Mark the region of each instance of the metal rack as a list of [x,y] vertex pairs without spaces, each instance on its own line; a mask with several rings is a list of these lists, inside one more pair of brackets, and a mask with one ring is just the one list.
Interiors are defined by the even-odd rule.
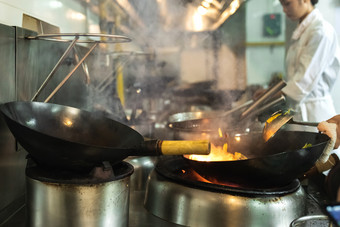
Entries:
[[[53,96],[66,82],[83,62],[99,43],[122,43],[129,42],[132,40],[125,36],[105,34],[89,33],[60,33],[56,34],[42,34],[35,36],[29,36],[25,39],[34,40],[44,40],[62,42],[71,42],[67,48],[58,61],[54,67],[33,97],[30,101],[35,101],[42,90],[47,84],[55,73],[61,64],[65,59],[68,55],[74,46],[78,43],[94,43],[91,47],[83,57],[62,81],[58,85],[44,101],[44,102],[48,102]],[[65,39],[65,37],[72,37],[72,39]],[[96,40],[92,38],[98,38]]]

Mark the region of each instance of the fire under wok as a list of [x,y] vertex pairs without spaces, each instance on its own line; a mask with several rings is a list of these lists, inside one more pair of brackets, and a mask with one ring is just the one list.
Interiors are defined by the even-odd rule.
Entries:
[[0,105],[0,109],[9,128],[16,139],[19,143],[30,155],[35,162],[41,166],[56,169],[60,169],[82,171],[87,171],[91,169],[95,166],[100,166],[104,162],[117,163],[129,156],[168,155],[175,155],[188,153],[207,154],[210,152],[210,143],[207,141],[178,141],[144,140],[143,136],[128,126],[108,118],[83,110],[71,107],[56,104],[37,102],[11,102]]
[[228,152],[233,153],[238,152],[246,156],[248,159],[225,161],[198,161],[189,159],[186,155],[184,157],[191,167],[200,175],[211,182],[232,183],[243,185],[254,185],[266,187],[271,186],[283,186],[288,184],[294,180],[300,177],[313,166],[323,152],[330,137],[320,133],[301,131],[279,131],[272,139],[266,143],[262,141],[262,132],[256,132],[245,134],[240,134],[228,139]]

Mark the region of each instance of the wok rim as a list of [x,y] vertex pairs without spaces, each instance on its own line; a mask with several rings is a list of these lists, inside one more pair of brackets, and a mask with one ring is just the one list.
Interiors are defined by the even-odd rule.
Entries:
[[[87,143],[83,143],[73,141],[68,138],[64,138],[55,136],[47,132],[42,132],[38,130],[32,128],[12,118],[8,112],[8,109],[4,106],[14,105],[19,104],[19,103],[32,106],[32,104],[36,104],[37,103],[42,104],[48,106],[58,106],[63,108],[64,109],[71,109],[79,111],[88,115],[89,116],[93,115],[93,112],[74,107],[63,105],[62,104],[48,103],[32,101],[14,101],[10,102],[4,103],[0,105],[0,111],[4,116],[20,126],[28,129],[35,132],[35,133],[43,135],[49,137],[54,140],[59,141],[66,141],[66,142],[82,146],[108,150],[117,149],[111,146],[103,146],[95,145]],[[116,124],[120,124],[124,127],[129,127],[131,132],[135,133],[142,138],[143,138],[138,132],[126,125],[112,119],[102,116],[101,118],[106,120],[104,121],[112,121]],[[10,129],[14,137],[19,137],[21,136],[13,132],[10,127]],[[129,150],[132,148],[121,148],[121,147],[118,149],[123,150]]]
[[[191,161],[199,163],[209,163],[213,164],[222,163],[242,162],[251,161],[255,161],[260,160],[264,158],[275,158],[289,153],[296,152],[306,151],[310,148],[313,148],[329,142],[330,139],[326,134],[320,133],[319,134],[324,137],[328,137],[328,139],[326,141],[314,144],[311,146],[307,148],[303,148],[294,150],[290,149],[286,151],[284,151],[277,153],[269,155],[259,156],[253,158],[249,158],[240,160],[231,160],[213,161],[203,161],[195,160],[185,157],[185,155],[182,155],[184,159]],[[242,154],[241,151],[240,153]]]

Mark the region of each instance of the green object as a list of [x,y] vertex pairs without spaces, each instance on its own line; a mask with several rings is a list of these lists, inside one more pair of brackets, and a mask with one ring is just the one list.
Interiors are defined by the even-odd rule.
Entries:
[[276,37],[280,35],[281,33],[281,14],[277,13],[273,14],[265,14],[263,18],[264,24],[264,26],[263,33],[265,37]]

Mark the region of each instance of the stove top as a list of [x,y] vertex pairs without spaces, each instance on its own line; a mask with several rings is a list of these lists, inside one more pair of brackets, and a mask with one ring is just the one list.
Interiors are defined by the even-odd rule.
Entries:
[[134,169],[132,165],[128,163],[123,161],[112,165],[108,162],[104,162],[102,166],[95,167],[94,166],[92,170],[84,172],[76,172],[68,170],[54,169],[49,169],[39,166],[35,162],[29,161],[26,168],[26,176],[39,181],[53,183],[59,183],[82,184],[93,184],[106,182],[115,181],[119,180],[131,175],[133,173]]
[[287,185],[280,187],[258,187],[254,184],[218,184],[210,182],[201,177],[192,169],[182,157],[172,157],[170,158],[162,158],[157,164],[153,172],[149,175],[145,195],[144,206],[149,212],[158,217],[172,223],[187,226],[233,226],[244,227],[267,226],[286,227],[295,219],[301,216],[305,213],[306,203],[306,194],[298,180],[294,180]]
[[243,194],[249,196],[253,195],[254,196],[278,195],[283,195],[294,192],[300,187],[300,183],[297,179],[286,185],[278,187],[278,186],[271,187],[267,186],[259,185],[252,183],[236,183],[232,182],[228,183],[224,182],[222,183],[216,182],[212,182],[206,179],[201,176],[190,167],[189,163],[187,163],[183,157],[168,157],[160,160],[157,164],[155,169],[157,173],[170,180],[192,187],[205,190],[214,191],[225,193]]

